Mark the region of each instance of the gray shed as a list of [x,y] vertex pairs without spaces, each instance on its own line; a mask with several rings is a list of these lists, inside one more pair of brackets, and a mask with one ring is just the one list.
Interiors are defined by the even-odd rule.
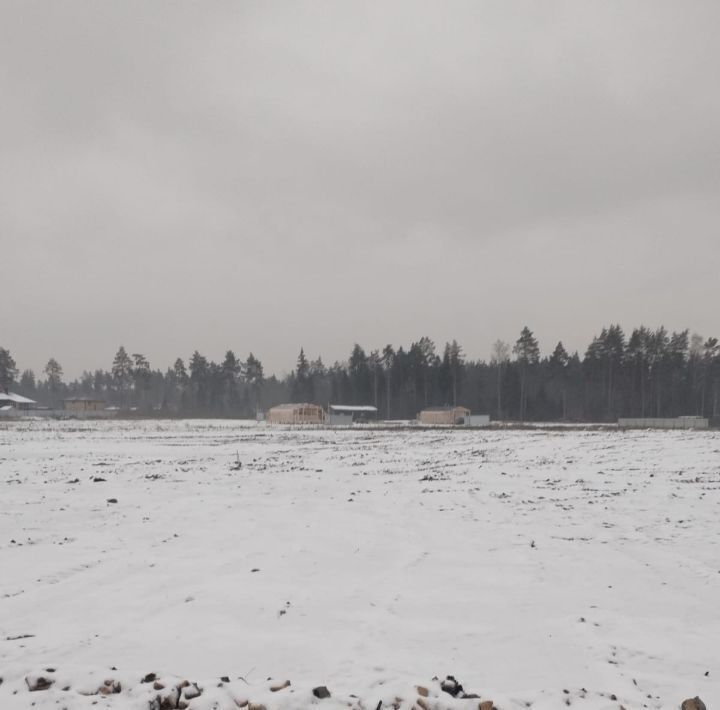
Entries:
[[378,411],[376,407],[367,405],[355,406],[357,405],[328,405],[328,423],[332,426],[350,426],[356,421],[362,421],[375,420],[377,416]]

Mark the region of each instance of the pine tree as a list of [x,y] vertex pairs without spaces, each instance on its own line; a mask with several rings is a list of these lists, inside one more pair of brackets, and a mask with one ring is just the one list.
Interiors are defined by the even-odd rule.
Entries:
[[[716,337],[709,337],[704,345],[703,362],[704,367],[705,383],[703,390],[703,397],[702,401],[703,413],[710,411],[712,417],[718,417],[720,412],[720,343]],[[708,409],[706,409],[706,400],[709,399],[712,403]]]
[[702,370],[703,348],[704,339],[699,333],[693,333],[690,339],[688,361],[690,370],[689,375],[691,390],[691,410],[693,414],[698,415],[703,414],[700,407],[703,376]]
[[193,397],[192,404],[196,412],[207,415],[208,397],[210,386],[210,362],[196,350],[191,357],[189,365],[189,380]]
[[34,372],[32,369],[27,369],[22,372],[19,384],[22,392],[25,396],[32,397],[36,396],[36,380]]
[[120,397],[120,406],[123,407],[127,405],[126,395],[132,381],[133,363],[122,344],[118,350],[113,361],[111,373],[115,386],[119,393]]
[[244,376],[252,394],[256,415],[259,408],[260,398],[260,394],[263,383],[264,376],[262,363],[251,352],[248,357],[244,365]]
[[174,364],[173,369],[174,374],[177,382],[180,387],[185,387],[188,383],[188,376],[186,368],[184,362],[181,358],[177,358]]
[[548,363],[551,375],[560,385],[562,405],[562,419],[567,420],[567,377],[570,360],[569,356],[561,341],[556,346],[550,358]]
[[465,362],[461,346],[454,340],[450,343],[449,350],[449,355],[450,373],[452,384],[452,402],[454,407],[457,406],[458,399],[457,395],[459,386],[463,376]]
[[304,353],[304,349],[301,347],[296,366],[296,376],[302,380],[306,379],[309,375],[309,364],[307,359]]
[[132,376],[137,402],[141,408],[145,408],[147,395],[150,385],[151,375],[150,364],[146,357],[140,353],[135,353],[132,355],[133,361],[132,372]]
[[431,374],[431,370],[436,358],[436,348],[434,343],[428,336],[423,336],[418,342],[411,347],[411,352],[416,347],[418,356],[417,361],[420,373],[420,380],[422,385],[424,406],[427,407],[429,403],[429,383]]
[[93,394],[98,397],[102,397],[105,393],[106,388],[107,374],[99,369],[94,371],[93,378]]
[[172,400],[175,404],[178,411],[185,412],[189,407],[189,378],[185,364],[182,358],[177,358],[174,363],[172,370],[172,386],[170,389]]
[[378,350],[372,350],[368,358],[368,364],[372,379],[373,403],[377,410],[379,406],[378,395],[379,397],[379,384],[383,372],[382,359]]
[[527,402],[527,387],[528,373],[539,361],[539,345],[529,328],[526,325],[522,330],[520,336],[513,349],[519,367],[520,375],[520,420],[524,421],[526,416]]
[[491,364],[495,366],[497,370],[497,415],[498,419],[503,419],[502,400],[502,391],[503,371],[510,359],[511,349],[509,344],[501,340],[496,340],[492,347],[491,360]]
[[51,397],[51,403],[53,407],[57,407],[57,395],[62,385],[63,370],[58,361],[51,357],[45,366],[44,370],[47,380],[47,384]]
[[222,369],[223,375],[229,386],[234,386],[242,373],[242,366],[232,350],[227,350],[222,365]]
[[9,388],[17,376],[18,372],[15,362],[10,353],[7,349],[0,347],[0,392],[8,393]]
[[635,401],[639,390],[639,408],[636,403],[633,407],[633,413],[638,414],[642,417],[646,416],[647,404],[647,388],[649,377],[648,364],[651,332],[644,326],[634,329],[628,341],[626,349],[626,360],[631,369],[631,378],[632,400]]
[[91,372],[84,370],[81,375],[80,382],[80,391],[84,397],[91,397],[93,390],[93,376]]
[[302,347],[297,360],[295,372],[295,381],[292,390],[292,397],[295,402],[312,402],[314,399],[314,391],[313,382],[310,373],[310,366]]
[[352,404],[366,404],[371,399],[370,390],[371,377],[368,358],[362,347],[356,343],[353,348],[348,364],[348,372],[352,394]]
[[605,366],[605,381],[607,396],[607,418],[612,419],[614,411],[615,380],[622,366],[625,356],[625,337],[622,328],[618,325],[611,325],[607,329],[603,328],[601,335],[601,353]]
[[649,342],[649,355],[650,373],[652,389],[652,397],[651,401],[654,401],[654,416],[661,417],[663,412],[663,388],[665,373],[665,366],[667,358],[667,352],[669,344],[669,337],[665,328],[662,325],[651,334]]
[[309,363],[309,376],[315,379],[322,378],[327,375],[327,369],[324,364],[321,356],[318,356],[317,358]]
[[395,359],[395,354],[392,345],[388,344],[383,348],[382,355],[382,362],[385,375],[386,408],[386,419],[390,420],[391,404],[391,374]]
[[239,403],[238,383],[242,375],[242,364],[237,358],[232,350],[227,350],[221,367],[223,391],[224,410],[226,414],[234,412],[238,409]]
[[671,406],[673,411],[682,411],[689,412],[692,405],[690,397],[687,397],[687,386],[690,380],[688,363],[690,354],[689,350],[690,346],[689,333],[687,329],[679,332],[673,332],[669,341],[667,353],[667,367],[668,373],[666,381]]

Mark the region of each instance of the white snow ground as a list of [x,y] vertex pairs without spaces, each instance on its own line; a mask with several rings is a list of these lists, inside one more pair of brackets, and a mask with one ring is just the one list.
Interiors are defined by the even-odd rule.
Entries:
[[[36,422],[0,424],[0,705],[1,709],[101,707],[146,710],[159,692],[139,678],[154,671],[168,688],[182,679],[197,682],[204,692],[188,708],[235,708],[246,700],[276,708],[414,706],[417,683],[430,689],[427,707],[477,708],[479,700],[454,700],[431,679],[453,673],[464,686],[500,708],[677,708],[684,698],[699,695],[710,709],[720,705],[720,434],[711,432],[288,430],[226,422]],[[49,690],[30,692],[25,678],[34,672],[55,681]],[[122,684],[118,695],[91,695],[107,678]],[[333,697],[316,701],[310,689],[326,684]],[[273,694],[268,678],[293,684]],[[243,468],[231,471],[237,452]]]

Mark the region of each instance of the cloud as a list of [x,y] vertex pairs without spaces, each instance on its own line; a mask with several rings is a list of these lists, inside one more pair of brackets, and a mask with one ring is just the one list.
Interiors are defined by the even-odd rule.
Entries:
[[[5,346],[36,367],[53,353],[69,372],[107,364],[119,340],[165,364],[197,347],[215,358],[227,347],[259,352],[271,370],[287,367],[301,343],[332,361],[364,337],[371,346],[418,337],[459,338],[471,356],[484,357],[497,336],[508,338],[527,321],[536,331],[578,343],[606,321],[640,318],[661,322],[670,318],[706,330],[713,327],[711,266],[717,265],[720,98],[714,88],[719,51],[714,33],[720,10],[714,2],[551,3],[285,3],[191,4],[6,2],[0,32],[2,166],[0,170],[0,229],[4,258],[14,266],[3,280],[11,296],[0,303],[0,334]],[[680,280],[692,285],[669,300],[667,283]],[[700,267],[683,257],[702,254]],[[451,302],[435,293],[456,292]]]

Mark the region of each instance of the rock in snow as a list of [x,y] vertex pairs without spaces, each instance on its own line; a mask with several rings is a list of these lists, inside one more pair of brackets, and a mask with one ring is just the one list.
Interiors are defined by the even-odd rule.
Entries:
[[104,695],[119,694],[122,690],[122,686],[120,682],[113,679],[107,679],[98,689],[98,694]]
[[453,697],[463,697],[463,687],[453,676],[449,675],[446,679],[441,682],[441,688],[444,692],[449,694]]
[[703,701],[697,696],[690,699],[686,699],[681,706],[681,710],[706,710],[706,707]]
[[186,700],[190,700],[194,698],[199,697],[203,692],[202,688],[198,687],[197,683],[192,683],[185,686],[183,690],[183,695]]
[[315,697],[321,699],[325,699],[331,697],[331,693],[326,686],[319,686],[314,688],[313,688],[312,692]]
[[54,679],[39,675],[28,675],[25,679],[28,689],[33,692],[36,691],[41,691],[49,689],[54,683]]

